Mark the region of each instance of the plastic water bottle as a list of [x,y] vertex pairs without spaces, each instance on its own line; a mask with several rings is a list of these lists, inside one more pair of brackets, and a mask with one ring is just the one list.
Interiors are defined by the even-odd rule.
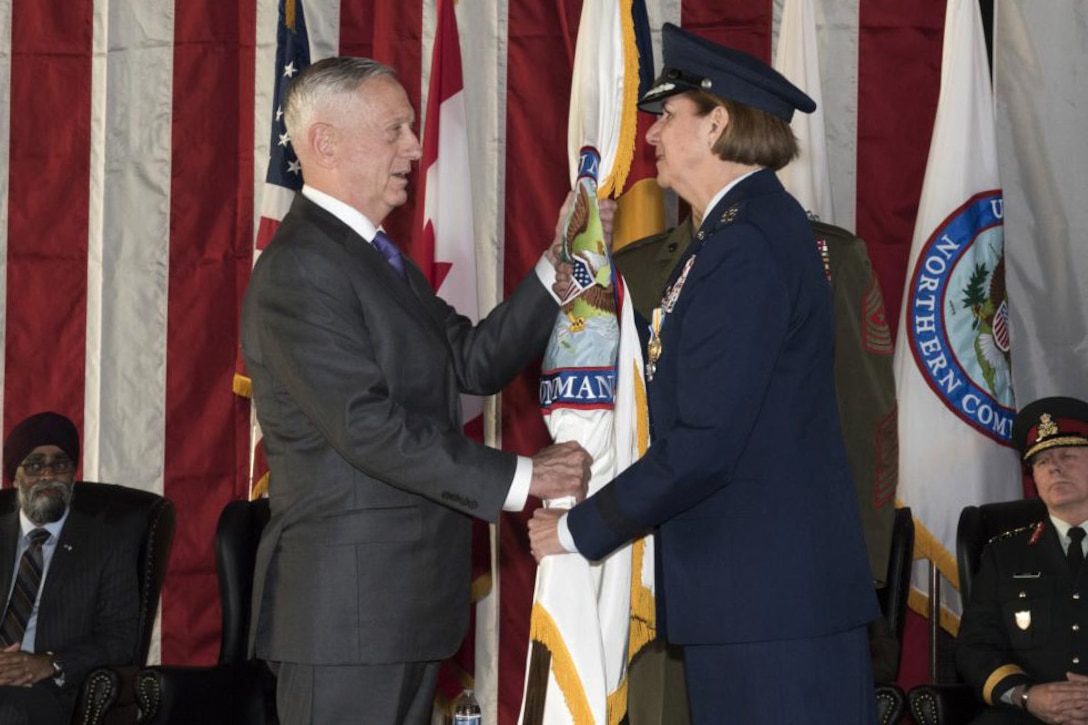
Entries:
[[453,725],[481,725],[482,721],[482,714],[480,706],[474,695],[473,689],[465,689],[461,693],[455,700],[453,710]]

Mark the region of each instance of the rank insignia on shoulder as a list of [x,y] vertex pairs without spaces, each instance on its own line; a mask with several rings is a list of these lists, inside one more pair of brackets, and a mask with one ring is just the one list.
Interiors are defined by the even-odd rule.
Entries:
[[1044,520],[1035,523],[1009,530],[998,534],[990,538],[988,543],[997,542],[1031,531],[1031,535],[1028,541],[1028,545],[1033,545],[1037,543],[1041,537],[1045,526]]

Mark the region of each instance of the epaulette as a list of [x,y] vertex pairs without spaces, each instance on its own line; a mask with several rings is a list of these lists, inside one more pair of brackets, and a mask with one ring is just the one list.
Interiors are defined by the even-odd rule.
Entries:
[[1005,540],[1024,533],[1030,531],[1032,532],[1027,544],[1032,545],[1037,543],[1043,532],[1045,525],[1045,521],[1040,521],[1009,530],[996,535],[991,538],[988,543],[993,543]]

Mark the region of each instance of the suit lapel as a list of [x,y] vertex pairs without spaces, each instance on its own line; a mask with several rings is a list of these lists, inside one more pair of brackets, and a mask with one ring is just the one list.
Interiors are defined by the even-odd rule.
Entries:
[[1068,576],[1068,566],[1058,532],[1053,523],[1049,518],[1045,521],[1043,535],[1039,544],[1043,546],[1042,559],[1044,569],[1052,571],[1062,577]]
[[372,273],[373,277],[382,285],[389,298],[405,307],[418,319],[430,327],[434,327],[436,322],[424,314],[419,304],[421,295],[419,291],[421,283],[425,288],[424,293],[433,294],[421,272],[410,257],[404,256],[407,281],[401,278],[374,246],[334,215],[311,201],[301,194],[297,194],[291,208],[291,213],[299,215],[345,249],[346,253]]
[[3,515],[0,519],[0,588],[0,617],[2,617],[7,601],[15,569],[15,558],[20,528],[18,512],[16,511]]

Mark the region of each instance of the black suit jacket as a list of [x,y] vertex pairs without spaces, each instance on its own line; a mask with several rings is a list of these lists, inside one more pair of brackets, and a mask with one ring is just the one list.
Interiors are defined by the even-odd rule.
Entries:
[[[65,670],[65,686],[59,689],[52,678],[35,685],[57,696],[68,710],[72,707],[85,676],[97,666],[132,664],[135,650],[138,612],[138,587],[135,575],[137,551],[117,538],[103,521],[78,510],[78,482],[76,495],[54,552],[41,590],[35,644],[36,653],[52,652],[58,656]],[[0,591],[4,592],[4,604],[17,568],[15,559],[20,532],[18,511],[0,515]]]
[[258,656],[272,660],[318,664],[369,663],[439,660],[453,653],[461,643],[468,620],[471,516],[494,521],[499,515],[515,471],[516,456],[472,442],[461,433],[460,393],[494,394],[543,350],[559,305],[533,274],[477,327],[436,296],[419,270],[409,261],[405,283],[372,246],[329,212],[300,195],[254,269],[242,314],[242,344],[271,473],[269,493],[272,516],[259,545],[255,575],[251,645]]
[[958,670],[986,703],[993,704],[1008,689],[1024,682],[1042,683],[1064,680],[1068,671],[1088,676],[1088,566],[1075,579],[1069,571],[1057,532],[1050,519],[991,539],[983,551],[979,571],[973,584],[971,601],[966,603],[957,638],[956,659]]

